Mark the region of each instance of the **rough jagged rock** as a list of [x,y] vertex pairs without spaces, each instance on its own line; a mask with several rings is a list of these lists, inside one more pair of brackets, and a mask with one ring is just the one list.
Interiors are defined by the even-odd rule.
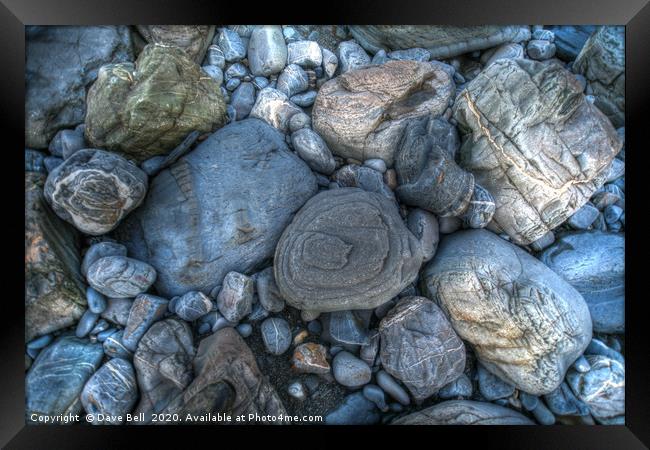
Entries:
[[558,64],[518,59],[505,59],[494,62],[478,75],[459,95],[454,105],[454,116],[466,136],[460,151],[460,165],[473,173],[477,182],[495,197],[496,209],[490,228],[496,232],[505,232],[519,245],[528,245],[562,223],[586,202],[605,180],[611,162],[620,149],[622,144],[610,122],[601,112],[585,99],[582,89],[574,76]]
[[145,196],[148,183],[148,176],[135,165],[118,155],[100,150],[87,149],[78,151],[51,172],[47,179],[44,190],[46,198],[58,216],[72,224],[82,232],[92,235],[102,235],[114,229],[124,217],[141,204]]
[[393,425],[535,425],[530,419],[511,409],[491,403],[465,400],[449,400],[400,418],[392,422]]
[[78,232],[71,226],[58,218],[49,207],[42,193],[45,177],[37,172],[26,172],[25,177],[25,338],[27,342],[38,336],[73,325],[84,313],[86,302],[84,281],[79,271],[80,261],[79,249],[80,245]]
[[350,26],[350,32],[364,48],[373,54],[382,49],[386,51],[416,48],[423,48],[429,51],[432,59],[442,59],[493,47],[506,42],[520,42],[528,40],[531,36],[529,26],[468,26],[464,27],[450,26],[420,25],[403,26],[381,25]]
[[462,339],[471,345],[478,359],[488,370],[519,389],[535,395],[547,394],[558,387],[570,365],[580,356],[591,340],[592,323],[587,306],[580,293],[531,255],[486,230],[459,231],[443,238],[434,259],[422,272],[422,291],[439,304]]
[[595,105],[609,117],[615,127],[625,126],[625,28],[621,26],[602,26],[587,40],[573,65],[573,70],[585,76],[589,83],[596,98]]
[[352,309],[370,309],[385,303],[414,281],[424,257],[418,241],[406,227],[400,217],[395,203],[378,194],[355,188],[341,188],[321,192],[306,203],[283,233],[277,245],[274,262],[275,279],[280,291],[288,304],[302,310],[325,312]]
[[454,84],[450,76],[440,63],[426,63],[411,61],[391,61],[383,65],[367,67],[347,72],[323,84],[318,93],[312,111],[313,129],[320,134],[335,154],[361,161],[373,158],[382,158],[390,168],[393,163],[393,157],[407,119],[427,115],[438,116],[444,112],[454,92]]
[[380,356],[383,369],[403,382],[417,401],[421,401],[431,396],[442,387],[459,377],[465,368],[465,349],[464,345],[439,307],[425,297],[403,297],[381,322],[379,327],[381,346]]
[[58,130],[73,127],[83,122],[86,108],[86,88],[96,79],[99,68],[105,64],[132,61],[133,57],[131,40],[128,27],[124,26],[30,26],[26,28],[25,71],[25,143],[27,147],[41,149],[48,148],[48,144]]
[[[129,361],[119,358],[113,358],[98,369],[91,377],[85,385],[81,394],[80,399],[86,413],[94,415],[91,424],[107,424],[118,425],[124,422],[126,414],[130,413],[137,400],[137,384],[134,370],[132,365]],[[106,417],[100,420],[99,415]],[[122,416],[122,421],[116,418]]]
[[149,329],[139,342],[133,360],[136,371],[140,396],[140,401],[134,413],[145,413],[145,422],[151,421],[151,413],[161,413],[168,404],[188,386],[194,377],[192,363],[195,353],[191,331],[187,323],[174,319],[167,319],[156,323]]
[[152,182],[145,202],[118,228],[117,233],[133,257],[149,262],[157,271],[156,289],[165,296],[181,295],[190,290],[198,290],[206,294],[221,283],[225,275],[230,271],[249,272],[272,255],[280,235],[295,213],[317,190],[317,184],[314,176],[306,164],[288,150],[281,133],[258,119],[246,119],[229,125],[215,133],[169,168],[160,172]]
[[158,44],[149,44],[143,49],[135,63],[111,64],[101,68],[97,80],[88,91],[85,137],[93,146],[125,154],[139,162],[156,155],[163,155],[174,149],[191,131],[210,132],[226,123],[226,107],[218,83],[210,77],[180,48]]
[[[263,416],[277,416],[287,414],[286,410],[274,388],[259,369],[254,356],[250,349],[235,329],[228,327],[220,330],[200,342],[192,367],[196,376],[193,382],[165,408],[164,413],[201,414],[208,412],[220,412],[234,416],[245,415],[245,421],[256,422],[249,418],[249,414]],[[225,382],[229,388],[223,387]]]
[[185,51],[192,60],[199,64],[203,61],[206,51],[211,42],[215,32],[215,25],[138,25],[137,29],[147,42],[179,47]]
[[625,329],[625,244],[624,234],[619,233],[607,233],[596,231],[572,233],[563,235],[540,255],[540,260],[580,292],[588,305],[592,319],[594,331],[602,333],[623,333]]

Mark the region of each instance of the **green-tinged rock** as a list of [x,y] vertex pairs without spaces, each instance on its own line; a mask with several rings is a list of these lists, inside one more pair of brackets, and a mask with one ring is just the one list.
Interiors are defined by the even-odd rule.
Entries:
[[196,63],[201,64],[207,49],[211,42],[215,32],[215,25],[138,25],[137,30],[148,43],[155,43],[176,46],[183,49]]
[[145,47],[134,65],[129,63],[107,65],[101,68],[97,80],[89,90],[87,99],[86,138],[93,146],[121,153],[140,162],[152,156],[166,154],[179,144],[192,131],[211,132],[225,124],[225,104],[218,84],[209,76],[179,48],[158,44],[152,44]]

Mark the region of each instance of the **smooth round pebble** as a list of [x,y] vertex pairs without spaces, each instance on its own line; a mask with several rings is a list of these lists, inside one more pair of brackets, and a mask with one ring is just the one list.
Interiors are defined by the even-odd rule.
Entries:
[[374,403],[380,410],[384,412],[388,411],[389,407],[386,403],[385,394],[383,390],[378,386],[373,384],[369,384],[364,386],[363,390],[363,394],[366,398]]
[[99,317],[99,314],[93,312],[89,309],[87,309],[80,319],[77,325],[75,333],[78,338],[82,338],[88,335],[94,327]]
[[371,368],[363,361],[350,353],[346,351],[340,351],[334,358],[332,363],[334,379],[341,384],[347,387],[360,387],[370,382],[371,376]]
[[51,343],[53,339],[53,337],[51,334],[47,334],[34,339],[28,343],[27,344],[27,349],[37,350],[41,349],[45,347]]
[[86,297],[89,310],[96,314],[100,314],[106,309],[107,305],[107,301],[105,296],[93,288],[89,286],[86,291]]
[[404,406],[408,406],[410,403],[410,399],[408,393],[395,381],[393,377],[383,370],[381,370],[377,373],[376,380],[377,378],[377,383],[385,392]]
[[263,321],[260,328],[263,340],[266,348],[269,353],[276,355],[280,355],[287,351],[291,344],[291,331],[288,322],[282,318],[274,317]]
[[236,329],[243,338],[249,337],[252,333],[253,329],[252,325],[248,324],[249,323],[245,323],[237,326]]
[[304,401],[307,397],[307,391],[304,385],[299,381],[294,381],[288,386],[287,391],[290,396],[300,401]]

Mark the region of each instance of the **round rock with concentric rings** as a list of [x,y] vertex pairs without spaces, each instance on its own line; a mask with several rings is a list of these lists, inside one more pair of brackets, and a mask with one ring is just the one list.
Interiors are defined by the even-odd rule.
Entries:
[[291,223],[284,231],[276,248],[274,267],[276,283],[288,304],[302,310],[327,312],[342,310],[375,308],[393,298],[415,279],[423,260],[423,254],[418,240],[405,226],[400,216],[395,203],[377,193],[364,191],[358,188],[343,188],[322,192],[310,199],[296,215]]

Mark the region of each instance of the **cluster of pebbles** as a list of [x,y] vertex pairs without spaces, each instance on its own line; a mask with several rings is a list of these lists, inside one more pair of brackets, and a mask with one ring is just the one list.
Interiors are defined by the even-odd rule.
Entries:
[[624,424],[624,236],[625,222],[624,35],[621,27],[555,26],[163,26],[27,27],[26,75],[26,416],[91,413],[93,424],[121,424],[129,413],[150,424],[155,414],[322,415],[326,424]]

